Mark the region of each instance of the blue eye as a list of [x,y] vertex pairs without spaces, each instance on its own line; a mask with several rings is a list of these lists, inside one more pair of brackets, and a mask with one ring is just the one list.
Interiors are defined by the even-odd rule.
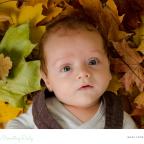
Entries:
[[64,66],[62,70],[63,72],[67,72],[71,70],[71,67],[69,66]]
[[90,65],[96,65],[98,63],[98,59],[96,58],[91,58],[88,63]]

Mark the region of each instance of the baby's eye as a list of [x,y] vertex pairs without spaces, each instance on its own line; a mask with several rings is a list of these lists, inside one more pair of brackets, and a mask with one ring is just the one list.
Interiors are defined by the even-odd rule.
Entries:
[[71,67],[69,66],[65,66],[62,68],[62,72],[67,72],[71,70]]
[[95,65],[99,62],[97,58],[93,58],[89,59],[89,60],[88,64],[91,65]]

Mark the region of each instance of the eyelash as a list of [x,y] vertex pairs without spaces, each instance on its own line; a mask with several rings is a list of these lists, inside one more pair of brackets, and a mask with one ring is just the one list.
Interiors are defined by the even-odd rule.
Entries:
[[[96,58],[90,58],[88,64],[91,65],[97,65],[99,62],[100,61]],[[91,61],[92,63],[92,61],[96,63],[94,64],[90,64]],[[96,61],[93,61],[94,60]]]
[[[94,66],[98,64],[99,62],[100,61],[96,58],[90,58],[88,64],[89,65],[93,65],[91,66],[95,65]],[[71,66],[70,65],[66,65],[62,67],[60,71],[63,72],[67,72],[71,70]],[[96,62],[93,64],[89,62],[93,62],[91,61]],[[94,60],[96,61],[93,61]]]
[[[71,70],[71,67],[68,65],[64,66],[61,70],[62,72],[67,72]],[[70,69],[65,71],[65,68],[69,68]]]

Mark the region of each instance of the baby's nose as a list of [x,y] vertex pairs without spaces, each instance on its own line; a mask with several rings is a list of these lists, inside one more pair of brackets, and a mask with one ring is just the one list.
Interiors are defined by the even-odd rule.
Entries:
[[77,77],[77,79],[89,78],[90,76],[90,74],[88,70],[86,69],[81,69],[78,74]]

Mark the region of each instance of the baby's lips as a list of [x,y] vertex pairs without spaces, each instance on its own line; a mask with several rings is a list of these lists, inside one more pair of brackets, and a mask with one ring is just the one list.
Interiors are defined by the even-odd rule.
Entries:
[[88,84],[84,85],[82,85],[79,89],[80,91],[80,89],[93,88],[93,86]]

